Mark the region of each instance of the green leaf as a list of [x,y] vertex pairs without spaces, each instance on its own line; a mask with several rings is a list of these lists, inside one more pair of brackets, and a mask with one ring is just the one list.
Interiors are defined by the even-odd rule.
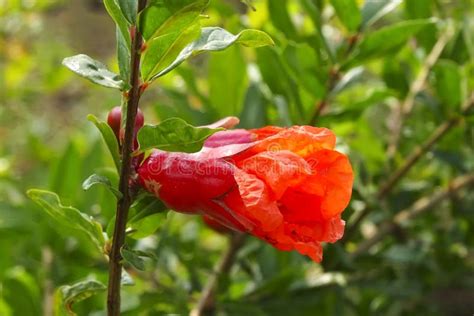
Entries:
[[101,292],[103,292],[107,289],[105,285],[100,282],[93,280],[87,280],[71,285],[62,286],[58,289],[56,294],[55,311],[55,315],[63,315],[67,313],[67,315],[78,315],[72,311],[72,305],[88,298]]
[[254,128],[261,127],[265,125],[267,120],[266,113],[266,101],[260,88],[257,84],[253,83],[249,86],[247,91],[242,112],[239,117],[241,122],[238,127],[245,128]]
[[154,148],[169,151],[193,153],[199,151],[202,147],[204,142],[208,137],[223,129],[212,129],[192,126],[183,120],[178,118],[170,118],[157,125],[146,125],[139,130],[138,139],[141,151],[145,151]]
[[86,118],[95,125],[101,134],[112,156],[115,165],[117,170],[120,171],[120,160],[119,147],[117,139],[114,133],[109,125],[105,122],[97,120],[99,119],[90,113]]
[[167,211],[169,209],[159,199],[152,195],[147,192],[140,194],[132,205],[130,209],[129,216],[129,223],[136,222],[148,216]]
[[421,19],[419,20],[412,20],[400,22],[383,28],[367,35],[359,44],[355,54],[349,64],[353,65],[353,63],[359,63],[364,60],[379,57],[386,57],[386,54],[406,43],[409,38],[410,38],[427,26],[435,23],[435,19]]
[[147,48],[144,53],[143,57],[141,73],[144,81],[148,82],[158,78],[158,74],[175,60],[183,49],[200,35],[200,28],[199,24],[195,23],[188,28],[180,32],[170,33],[154,38],[147,43]]
[[439,96],[440,100],[448,107],[452,108],[457,106],[461,103],[462,97],[462,78],[459,67],[456,63],[448,60],[439,60],[433,69],[435,82],[434,89],[435,93]]
[[163,76],[178,66],[187,59],[198,54],[208,51],[218,51],[223,50],[235,43],[238,43],[244,46],[251,47],[261,47],[270,45],[274,45],[274,43],[270,36],[264,32],[258,30],[248,29],[243,31],[236,35],[234,35],[224,29],[217,27],[202,27],[200,38],[195,41],[184,48],[172,63],[172,64],[167,67],[154,76],[153,79]]
[[72,207],[62,205],[57,194],[48,191],[35,189],[27,190],[27,195],[45,211],[49,215],[62,226],[65,227],[80,231],[85,234],[88,238],[100,251],[102,253],[105,241],[101,225],[89,216]]
[[122,12],[123,16],[126,18],[129,23],[134,25],[136,24],[137,8],[138,1],[134,0],[118,0],[118,3]]
[[121,247],[121,254],[124,261],[125,261],[138,270],[143,271],[145,270],[145,263],[143,259],[142,260],[143,257],[148,258],[155,260],[156,260],[156,257],[152,253],[136,250],[131,250],[125,247]]
[[331,3],[335,10],[340,20],[348,30],[353,32],[357,30],[362,20],[361,14],[359,9],[357,5],[357,0],[331,0]]
[[117,47],[117,54],[118,64],[120,72],[121,77],[124,82],[124,90],[128,90],[129,86],[130,70],[130,61],[131,55],[130,50],[124,37],[121,33],[118,27],[116,31]]
[[269,14],[271,20],[273,25],[283,33],[287,38],[294,39],[298,39],[298,33],[292,20],[289,13],[288,6],[288,0],[279,0],[277,1],[268,1],[267,3]]
[[173,0],[165,0],[152,3],[141,13],[140,24],[140,29],[146,41],[166,34],[175,33],[179,33],[187,29],[192,25],[196,23],[201,13],[209,4],[209,0],[183,0],[179,1]]
[[132,232],[128,236],[134,239],[141,239],[149,236],[153,234],[163,225],[167,218],[167,212],[160,212],[147,216],[143,218],[132,221],[128,224],[128,229]]
[[104,4],[107,11],[114,21],[119,29],[126,43],[126,45],[129,49],[131,46],[131,42],[130,35],[129,31],[130,25],[123,13],[122,9],[119,4],[117,0],[104,0]]
[[120,78],[120,76],[108,70],[105,65],[95,60],[88,56],[83,54],[79,54],[74,56],[68,57],[63,60],[62,64],[77,74],[95,83],[106,87],[119,89],[123,89],[123,82]]
[[402,2],[402,0],[366,0],[363,6],[361,11],[362,15],[362,27],[364,28],[368,27],[373,24],[385,15],[389,13],[398,7]]
[[82,185],[82,189],[86,190],[90,189],[93,185],[100,184],[104,185],[108,190],[114,194],[117,198],[118,199],[122,198],[122,193],[113,187],[111,182],[107,177],[96,174],[93,174],[85,180]]

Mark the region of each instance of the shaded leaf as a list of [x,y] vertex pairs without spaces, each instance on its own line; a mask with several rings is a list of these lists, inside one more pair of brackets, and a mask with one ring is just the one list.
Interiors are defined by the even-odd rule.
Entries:
[[151,259],[156,260],[156,257],[152,253],[136,250],[132,250],[125,248],[127,247],[122,247],[121,249],[121,253],[123,260],[124,260],[136,269],[142,271],[146,270],[145,269],[145,261],[141,258],[147,258]]
[[119,29],[125,41],[127,47],[129,48],[131,47],[131,43],[129,29],[130,25],[123,13],[123,12],[119,4],[118,0],[103,0],[104,4],[107,11],[114,21]]
[[340,20],[348,30],[353,32],[357,30],[362,20],[361,14],[357,5],[357,0],[331,0],[331,3],[335,10]]
[[159,227],[163,225],[167,218],[167,212],[160,212],[158,213],[152,214],[137,220],[131,221],[128,225],[128,229],[132,232],[128,236],[135,239],[139,239],[147,237],[153,234],[157,231]]
[[461,103],[462,97],[462,77],[460,71],[459,66],[453,62],[448,60],[439,60],[433,69],[434,73],[435,85],[435,91],[438,96],[443,103],[448,107],[453,107],[457,106]]
[[119,147],[117,139],[112,129],[107,123],[103,121],[99,121],[98,118],[91,114],[86,117],[90,121],[95,125],[101,134],[112,156],[115,165],[117,170],[120,171],[120,160]]
[[77,74],[97,84],[107,87],[119,89],[123,89],[123,82],[120,78],[120,76],[108,70],[105,65],[95,60],[88,56],[83,54],[79,54],[74,56],[68,57],[63,60],[62,64]]
[[204,142],[208,137],[223,129],[214,129],[195,127],[189,124],[183,120],[178,118],[170,118],[157,125],[146,125],[142,127],[138,134],[138,139],[141,151],[145,151],[154,148],[169,151],[193,153],[199,151],[202,147]]
[[56,298],[60,298],[55,303],[55,313],[61,315],[65,312],[69,315],[78,315],[72,311],[72,305],[88,298],[101,292],[103,292],[107,289],[105,285],[100,282],[93,280],[87,280],[71,285],[62,286],[57,290],[58,292]]
[[62,205],[57,194],[48,191],[35,189],[27,190],[27,195],[45,211],[49,215],[62,226],[70,228],[85,233],[91,242],[102,252],[105,241],[101,225],[89,216],[72,207]]
[[94,174],[89,177],[83,182],[82,187],[85,191],[86,190],[90,189],[93,185],[100,184],[104,185],[104,186],[118,198],[119,200],[122,196],[121,192],[116,189],[113,187],[111,182],[107,177],[96,174]]
[[410,38],[427,26],[435,23],[435,19],[421,19],[417,20],[412,20],[400,22],[383,28],[367,35],[360,43],[354,57],[348,64],[359,63],[367,59],[378,57],[386,57],[386,54],[402,45]]

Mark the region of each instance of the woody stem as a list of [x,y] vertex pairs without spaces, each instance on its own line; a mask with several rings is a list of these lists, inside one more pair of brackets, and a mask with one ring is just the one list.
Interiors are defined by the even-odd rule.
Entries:
[[[119,187],[122,197],[118,200],[114,232],[111,249],[109,256],[109,274],[107,304],[108,316],[116,316],[120,315],[120,305],[121,299],[120,292],[122,268],[121,248],[124,246],[126,225],[129,209],[132,203],[132,194],[130,186],[133,171],[132,167],[133,135],[140,96],[140,69],[141,49],[143,40],[138,27],[134,27],[131,46],[131,62],[130,87],[127,104],[127,116],[125,130],[124,142],[122,148],[122,158],[120,174]],[[138,12],[141,12],[146,6],[146,0],[139,0],[138,5]]]

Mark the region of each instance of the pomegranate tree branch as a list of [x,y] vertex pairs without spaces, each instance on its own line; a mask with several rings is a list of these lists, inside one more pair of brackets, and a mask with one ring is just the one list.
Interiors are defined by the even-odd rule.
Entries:
[[387,235],[393,232],[399,227],[404,225],[414,218],[429,210],[437,205],[443,200],[460,190],[470,185],[474,185],[474,172],[465,176],[459,177],[451,181],[448,187],[435,193],[429,197],[424,197],[416,201],[411,207],[396,214],[394,218],[382,224],[378,230],[373,236],[361,243],[355,251],[351,255],[352,259],[366,252],[373,246],[379,242]]
[[217,287],[220,276],[229,273],[235,260],[238,251],[244,244],[246,235],[242,233],[235,233],[230,239],[229,247],[226,252],[224,252],[221,258],[214,269],[213,274],[209,277],[208,281],[203,290],[200,298],[198,303],[195,308],[191,311],[190,316],[202,316],[207,312],[212,310],[214,306],[214,302],[215,288]]
[[[132,27],[131,62],[130,89],[128,94],[127,107],[127,114],[124,139],[122,150],[122,158],[120,174],[119,187],[122,197],[118,200],[117,207],[115,225],[111,249],[109,256],[109,274],[107,304],[108,316],[118,316],[120,313],[120,306],[121,300],[120,293],[121,283],[122,265],[121,248],[124,246],[126,225],[129,209],[132,203],[132,195],[130,185],[133,170],[132,169],[133,134],[140,96],[140,69],[141,51],[143,39],[138,27]],[[146,6],[146,0],[138,0],[138,15]]]
[[[389,176],[387,181],[381,186],[377,194],[377,198],[380,200],[386,197],[393,189],[396,185],[429,150],[444,136],[453,128],[459,124],[464,116],[468,115],[470,111],[474,108],[474,93],[472,93],[462,107],[461,115],[454,116],[446,121],[435,130],[425,142],[413,150],[412,152],[400,167],[393,172],[391,176]],[[359,214],[347,231],[344,238],[346,241],[353,234],[362,221],[368,214],[371,210],[367,205]]]

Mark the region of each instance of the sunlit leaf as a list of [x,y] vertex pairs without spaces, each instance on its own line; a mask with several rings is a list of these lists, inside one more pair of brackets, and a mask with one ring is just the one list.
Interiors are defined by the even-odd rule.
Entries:
[[108,70],[105,65],[95,60],[88,56],[83,54],[77,55],[65,58],[62,63],[65,66],[77,74],[95,83],[106,87],[119,89],[123,89],[123,82],[120,78],[120,76]]
[[99,184],[103,185],[119,199],[123,196],[122,195],[120,191],[113,187],[111,182],[107,177],[96,174],[94,174],[89,177],[83,182],[82,186],[84,190],[88,190],[93,186]]
[[208,137],[223,129],[214,129],[195,127],[178,118],[170,118],[157,125],[146,125],[138,132],[138,139],[140,146],[140,150],[144,151],[155,148],[167,151],[184,152],[190,153],[199,151]]
[[275,45],[270,36],[264,32],[250,29],[242,31],[236,35],[234,35],[224,29],[217,27],[206,27],[202,29],[200,37],[195,41],[184,48],[173,62],[154,77],[156,78],[164,75],[192,56],[208,51],[218,51],[223,50],[235,43],[238,43],[244,46],[251,47],[259,47],[271,45]]

